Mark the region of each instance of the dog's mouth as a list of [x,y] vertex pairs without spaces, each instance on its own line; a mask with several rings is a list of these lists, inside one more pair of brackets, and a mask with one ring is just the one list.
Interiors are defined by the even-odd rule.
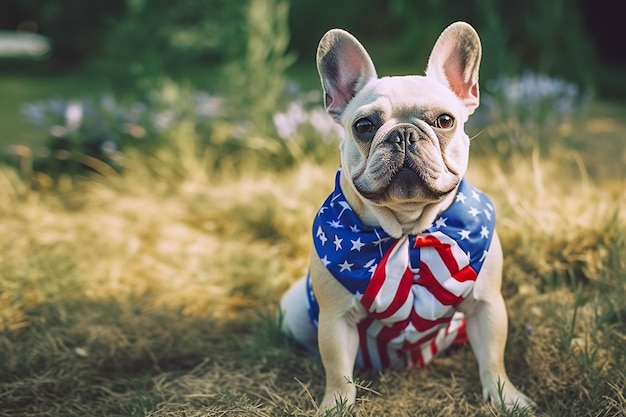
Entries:
[[439,201],[451,192],[455,190],[461,179],[453,163],[448,163],[445,154],[441,149],[437,140],[422,132],[413,125],[403,125],[386,135],[371,152],[364,170],[353,178],[353,182],[358,192],[365,198],[377,204],[384,204],[388,202],[430,202]]
[[432,202],[439,201],[451,192],[455,190],[460,180],[453,175],[449,175],[450,178],[444,181],[436,181],[426,175],[422,171],[418,171],[404,167],[399,170],[387,181],[377,184],[373,187],[360,187],[358,181],[354,185],[362,196],[374,203],[383,205],[388,202]]

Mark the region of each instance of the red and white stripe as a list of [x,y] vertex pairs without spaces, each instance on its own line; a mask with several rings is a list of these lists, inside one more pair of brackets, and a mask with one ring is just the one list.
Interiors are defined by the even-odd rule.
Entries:
[[396,242],[386,253],[377,267],[360,301],[371,315],[358,325],[361,341],[360,358],[363,366],[378,369],[392,367],[423,366],[432,360],[436,354],[465,337],[464,327],[465,323],[461,313],[456,313],[455,308],[471,291],[477,275],[469,263],[469,258],[453,239],[440,232],[417,236],[414,247],[420,250],[420,268],[412,270],[409,258],[409,239],[405,237]]

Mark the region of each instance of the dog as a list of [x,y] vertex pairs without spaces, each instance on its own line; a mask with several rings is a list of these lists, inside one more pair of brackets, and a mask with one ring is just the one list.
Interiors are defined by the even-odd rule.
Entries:
[[356,387],[352,382],[354,366],[376,369],[421,367],[453,344],[469,341],[478,363],[483,397],[497,404],[535,407],[535,403],[511,383],[504,367],[504,353],[507,334],[507,313],[501,292],[502,250],[495,228],[495,209],[490,199],[466,181],[470,140],[463,127],[479,104],[478,74],[482,51],[479,36],[469,24],[457,21],[444,30],[433,47],[424,76],[378,77],[370,56],[356,38],[342,29],[332,29],[323,36],[317,49],[317,66],[324,93],[324,104],[328,113],[345,128],[345,136],[340,145],[341,166],[335,177],[335,188],[316,215],[312,230],[313,243],[309,274],[294,284],[281,299],[282,330],[313,351],[318,348],[326,375],[325,393],[319,409],[320,414],[342,403],[350,406],[355,403]]

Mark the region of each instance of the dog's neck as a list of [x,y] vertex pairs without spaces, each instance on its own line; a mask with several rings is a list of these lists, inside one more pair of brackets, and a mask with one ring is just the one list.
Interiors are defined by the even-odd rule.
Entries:
[[344,172],[340,177],[340,185],[343,193],[347,201],[355,213],[365,225],[372,227],[380,227],[392,237],[397,238],[408,235],[415,235],[421,233],[430,227],[433,223],[438,215],[450,206],[455,199],[456,191],[452,192],[441,201],[434,203],[420,203],[385,206],[365,205],[359,196],[349,180],[345,176]]

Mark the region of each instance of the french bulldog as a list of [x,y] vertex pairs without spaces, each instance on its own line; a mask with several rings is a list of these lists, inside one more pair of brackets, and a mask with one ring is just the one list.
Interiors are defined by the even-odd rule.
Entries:
[[442,32],[430,55],[424,76],[378,77],[370,56],[356,38],[341,29],[329,30],[321,39],[317,52],[317,65],[323,88],[325,109],[346,131],[340,146],[341,166],[336,175],[334,191],[323,204],[314,221],[309,274],[294,284],[281,299],[282,329],[311,350],[319,349],[326,376],[325,392],[318,414],[342,404],[353,405],[356,393],[353,375],[355,365],[373,369],[421,367],[452,344],[469,342],[477,359],[483,397],[497,404],[535,407],[533,402],[510,382],[503,361],[507,332],[507,313],[501,292],[502,250],[495,228],[495,209],[487,196],[470,185],[464,177],[467,171],[470,141],[463,126],[479,104],[478,78],[482,44],[476,32],[468,23],[455,22]]

